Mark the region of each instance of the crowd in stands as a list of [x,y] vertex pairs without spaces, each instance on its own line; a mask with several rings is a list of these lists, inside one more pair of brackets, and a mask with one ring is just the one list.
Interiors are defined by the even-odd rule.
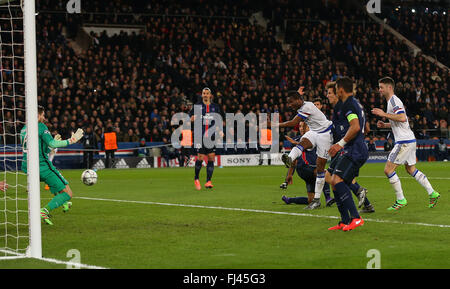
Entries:
[[424,53],[433,57],[448,67],[450,64],[450,60],[448,56],[450,53],[449,36],[450,15],[449,17],[450,8],[443,6],[437,7],[428,3],[423,3],[420,5],[408,6],[386,7],[385,14],[388,24],[390,25],[420,48]]
[[[37,20],[38,102],[47,109],[48,125],[53,134],[57,132],[66,138],[79,127],[91,127],[99,142],[106,127],[113,127],[117,134],[119,142],[169,142],[173,128],[170,124],[172,114],[179,112],[190,112],[191,104],[198,102],[202,87],[209,87],[223,112],[240,112],[244,113],[279,112],[281,122],[291,118],[296,114],[286,106],[287,91],[305,85],[306,99],[323,98],[325,115],[331,116],[332,110],[325,97],[325,83],[340,76],[352,76],[356,83],[356,95],[366,109],[372,136],[382,140],[388,133],[376,129],[377,118],[370,115],[370,110],[375,107],[385,108],[385,100],[377,93],[378,79],[388,74],[397,81],[396,93],[406,105],[410,123],[418,138],[449,137],[448,91],[449,73],[424,59],[421,55],[412,56],[407,46],[372,22],[361,22],[362,13],[349,17],[338,7],[317,13],[314,7],[291,7],[288,1],[269,11],[255,1],[231,1],[224,5],[217,1],[190,0],[161,2],[155,1],[143,6],[142,1],[108,1],[105,6],[102,1],[84,1],[83,10],[102,13],[116,11],[149,13],[144,16],[118,22],[144,26],[141,32],[129,34],[123,33],[110,37],[104,32],[99,34],[91,33],[92,43],[86,51],[77,54],[65,37],[75,37],[80,24],[88,20],[63,13],[38,13]],[[65,9],[64,1],[42,0],[37,3],[40,11]],[[248,16],[261,9],[269,21],[266,28],[253,23]],[[108,14],[99,14],[88,21],[113,24],[117,19]],[[2,120],[24,119],[24,111],[18,115],[5,114]],[[284,33],[286,42],[292,44],[286,50],[278,36],[280,31]],[[296,18],[311,20],[285,23],[281,19]],[[16,89],[4,84],[4,93]],[[3,126],[5,130],[12,129],[7,121]],[[303,6],[305,1],[298,1]]]

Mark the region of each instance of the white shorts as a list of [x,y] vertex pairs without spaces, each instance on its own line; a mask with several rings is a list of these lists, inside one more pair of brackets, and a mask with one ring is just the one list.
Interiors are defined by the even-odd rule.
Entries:
[[312,144],[314,149],[315,146],[316,148],[316,153],[318,157],[329,160],[330,158],[328,154],[328,152],[333,143],[333,139],[332,135],[330,131],[322,133],[318,133],[310,130],[303,135],[301,139],[305,138],[309,140]]
[[413,143],[409,143],[395,144],[388,157],[388,161],[398,165],[402,165],[406,164],[411,165],[415,165],[416,163],[416,142],[411,142]]

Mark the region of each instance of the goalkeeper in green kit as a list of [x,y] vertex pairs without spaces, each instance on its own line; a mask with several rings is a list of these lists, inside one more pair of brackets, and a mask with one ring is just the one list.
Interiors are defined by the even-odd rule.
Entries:
[[[64,212],[68,211],[71,205],[70,201],[73,194],[69,186],[67,181],[48,159],[48,154],[53,148],[65,147],[79,141],[82,137],[84,133],[82,129],[78,129],[75,133],[72,133],[71,139],[62,140],[59,134],[53,138],[47,126],[44,123],[45,119],[45,111],[43,107],[39,105],[38,110],[39,149],[39,154],[40,180],[46,183],[50,188],[50,190],[55,196],[45,207],[41,209],[41,219],[46,223],[53,226],[49,212],[59,207],[63,206],[63,210]],[[26,173],[27,171],[27,145],[26,126],[24,126],[21,131],[21,141],[23,148],[22,170]]]

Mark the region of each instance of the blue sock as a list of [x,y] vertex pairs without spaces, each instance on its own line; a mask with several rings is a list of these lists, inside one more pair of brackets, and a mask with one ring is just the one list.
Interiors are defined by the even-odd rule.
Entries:
[[350,224],[351,220],[347,210],[345,209],[343,205],[339,194],[337,191],[333,190],[334,195],[336,204],[341,216],[341,221],[345,224]]
[[[349,185],[350,188],[354,195],[357,196],[357,193],[360,187],[360,186],[356,181],[353,185],[353,183]],[[364,206],[369,206],[371,204],[367,197],[366,197],[364,201]]]
[[350,188],[344,183],[346,182],[341,182],[337,184],[336,183],[335,188],[336,192],[338,193],[342,203],[344,207],[349,213],[352,219],[355,218],[360,218],[360,216],[358,212],[352,196],[350,192]]
[[301,204],[306,204],[307,206],[308,202],[308,197],[293,197],[289,198],[290,203]]
[[330,187],[328,183],[325,183],[323,188],[323,192],[326,200],[329,200],[331,198],[330,191]]
[[207,164],[207,169],[206,167],[207,173],[207,180],[206,180],[207,182],[211,180],[213,174],[214,168],[214,161],[208,161]]
[[367,197],[366,197],[364,201],[364,206],[366,206],[366,207],[370,205],[371,205],[371,204]]
[[203,161],[197,160],[195,163],[195,180],[199,179],[199,174],[202,167],[202,165]]
[[356,195],[360,187],[360,185],[356,182],[351,184],[350,183],[349,187],[354,194]]

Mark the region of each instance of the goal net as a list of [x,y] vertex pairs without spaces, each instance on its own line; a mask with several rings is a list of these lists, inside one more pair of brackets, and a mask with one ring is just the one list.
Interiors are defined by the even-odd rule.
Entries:
[[[10,0],[0,0],[0,91],[1,95],[0,134],[0,249],[0,259],[30,256],[29,249],[32,232],[30,225],[31,221],[37,216],[35,212],[30,211],[29,194],[34,193],[39,199],[39,187],[36,195],[36,186],[30,191],[30,178],[21,171],[22,153],[22,146],[20,140],[20,132],[26,123],[29,115],[26,109],[31,102],[25,98],[34,97],[28,94],[29,88],[25,86],[26,80],[25,67],[30,68],[25,62],[27,48],[24,42],[24,4],[27,5],[35,0],[14,1]],[[39,225],[39,235],[36,239],[40,248],[40,222]],[[29,51],[35,54],[35,41],[33,51]],[[37,108],[37,101],[33,98],[31,103],[36,102]],[[7,184],[7,188],[3,187],[3,182]],[[37,135],[32,137],[37,140]],[[33,24],[35,16],[33,12]],[[32,6],[34,12],[34,2]]]

